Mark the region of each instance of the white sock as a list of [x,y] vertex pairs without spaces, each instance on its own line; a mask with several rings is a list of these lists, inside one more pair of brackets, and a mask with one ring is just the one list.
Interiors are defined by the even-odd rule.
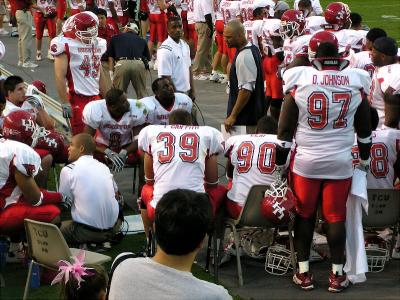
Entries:
[[332,270],[333,274],[336,274],[340,276],[343,275],[343,264],[332,264]]
[[309,261],[301,261],[303,262],[299,262],[299,273],[302,273],[309,272]]

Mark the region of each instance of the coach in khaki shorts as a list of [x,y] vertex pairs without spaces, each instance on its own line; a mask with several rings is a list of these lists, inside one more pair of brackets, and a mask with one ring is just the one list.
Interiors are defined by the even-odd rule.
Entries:
[[126,92],[131,81],[138,99],[143,98],[146,94],[146,69],[148,69],[148,62],[150,59],[150,55],[146,41],[142,38],[138,36],[139,29],[135,23],[128,23],[124,28],[124,32],[112,37],[108,50],[109,64],[109,69],[113,71],[113,86]]
[[63,168],[60,175],[60,187],[59,192],[70,197],[73,202],[71,209],[72,221],[62,223],[61,230],[68,244],[73,246],[86,243],[99,243],[107,241],[111,239],[118,228],[119,205],[116,199],[117,187],[107,166],[92,157],[96,147],[93,137],[87,134],[83,133],[74,136],[68,151],[68,158],[71,163]]

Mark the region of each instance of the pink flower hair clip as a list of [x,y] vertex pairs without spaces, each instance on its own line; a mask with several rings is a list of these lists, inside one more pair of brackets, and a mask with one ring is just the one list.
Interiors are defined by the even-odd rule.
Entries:
[[80,283],[84,281],[82,277],[85,276],[91,276],[96,273],[90,271],[92,268],[83,267],[85,258],[85,250],[80,250],[77,256],[73,258],[74,262],[72,265],[69,261],[61,260],[56,264],[59,268],[59,272],[50,284],[53,285],[61,282],[64,278],[64,283],[67,284],[71,275],[78,283],[78,290],[80,287]]

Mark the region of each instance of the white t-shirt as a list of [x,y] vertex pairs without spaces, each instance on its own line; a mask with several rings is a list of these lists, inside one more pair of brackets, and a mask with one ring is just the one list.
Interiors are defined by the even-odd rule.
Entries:
[[284,42],[283,46],[284,54],[284,65],[287,66],[297,57],[302,56],[308,56],[308,48],[309,42],[312,36],[313,35],[304,35],[300,36],[297,36],[291,39],[285,39]]
[[17,202],[22,195],[22,193],[15,180],[15,169],[27,176],[35,177],[40,169],[41,161],[40,157],[32,148],[25,144],[16,141],[0,138],[0,211],[9,205]]
[[355,53],[353,56],[352,63],[351,67],[362,69],[368,72],[371,78],[373,77],[373,72],[374,74],[375,67],[372,62],[371,57],[371,52],[369,51],[360,51],[362,52]]
[[391,87],[400,94],[400,65],[396,63],[396,64],[387,65],[382,67],[376,68],[372,80],[370,96],[370,103],[372,107],[376,108],[379,116],[379,120],[378,129],[383,125],[385,120],[384,101],[384,94],[389,87]]
[[101,62],[101,57],[105,52],[107,47],[105,39],[97,38],[96,46],[85,44],[78,40],[65,37],[61,35],[56,37],[51,41],[50,52],[54,57],[64,53],[67,55],[69,67],[69,72],[67,72],[67,80],[70,93],[74,93],[87,96],[92,96],[99,95],[99,86]]
[[216,284],[198,279],[189,272],[180,271],[158,263],[149,258],[133,258],[125,260],[118,265],[114,272],[111,282],[109,300],[151,300],[155,299],[172,300],[228,300],[232,298],[224,287]]
[[83,9],[86,9],[86,1],[82,0],[83,1],[72,0],[68,0],[68,4],[69,4],[68,6],[72,9],[80,9],[78,8],[83,7]]
[[[383,130],[372,131],[372,145],[370,153],[370,168],[367,174],[367,187],[370,189],[393,189],[396,176],[393,167],[400,152],[400,130],[390,128],[386,128]],[[352,149],[353,161],[353,166],[359,165],[359,151],[356,141],[355,145]]]
[[331,70],[320,71],[312,67],[294,67],[286,71],[283,76],[284,85],[283,89],[285,93],[291,92],[299,111],[298,122],[295,137],[296,147],[293,166],[292,168],[295,173],[308,178],[327,179],[343,179],[350,178],[353,172],[351,150],[354,140],[354,117],[357,110],[362,101],[363,93],[368,94],[370,79],[367,72],[359,69],[347,68],[341,71]]
[[[320,0],[311,0],[311,4],[314,12],[316,15],[320,15],[324,12],[323,11],[321,4],[320,5]],[[298,10],[298,3],[301,1],[299,0],[295,0],[294,3],[294,9]]]
[[169,191],[174,189],[181,188],[187,189],[198,192],[205,192],[204,187],[204,182],[205,162],[206,158],[223,152],[223,141],[222,134],[214,128],[207,126],[161,125],[151,125],[142,129],[139,135],[139,148],[153,157],[154,185],[153,199],[150,204],[155,207],[162,196]]
[[112,175],[108,167],[104,164],[95,159],[89,155],[84,155],[74,162],[62,168],[60,175],[60,183],[59,192],[65,195],[72,197],[73,201],[71,209],[71,214],[73,221],[88,225],[100,229],[108,229],[113,227],[117,220],[119,209],[115,195],[117,188]]
[[132,142],[132,129],[145,123],[147,118],[147,107],[140,102],[132,99],[128,99],[130,106],[130,111],[126,113],[118,120],[112,118],[107,108],[106,101],[104,100],[100,100],[89,102],[85,107],[83,111],[83,122],[87,125],[96,130],[96,135],[95,139],[97,143],[104,145],[112,149],[119,149]]
[[225,156],[230,158],[230,160],[234,168],[233,174],[232,189],[228,191],[228,198],[242,206],[243,206],[247,197],[249,191],[252,186],[258,184],[271,184],[274,180],[276,147],[277,139],[276,135],[266,134],[252,134],[250,135],[244,135],[232,136],[226,141],[225,148]]
[[168,110],[163,107],[154,96],[151,96],[143,98],[139,101],[147,107],[148,113],[147,122],[151,124],[158,125],[165,125],[169,124],[168,118],[170,113],[175,110],[179,109],[183,109],[190,113],[191,113],[193,103],[191,99],[186,94],[180,93],[175,93],[175,100],[173,106]]
[[[2,116],[5,117],[10,113],[13,111],[18,110],[24,110],[29,112],[36,117],[38,112],[37,108],[33,106],[30,102],[25,100],[20,107],[7,100],[6,101],[6,105],[2,113]],[[44,104],[40,96],[36,95],[32,96],[28,98],[34,97],[38,103],[39,104],[44,106]]]
[[118,16],[123,16],[123,11],[121,3],[121,0],[97,0],[96,2],[98,7],[103,9],[106,10],[107,14],[107,17],[110,18],[112,17],[111,11],[108,4],[110,2],[114,2],[114,7]]
[[[245,89],[251,91],[253,91],[255,87],[255,83],[257,78],[257,69],[255,61],[250,48],[246,48],[248,49],[241,50],[237,56],[235,64],[238,83],[238,89]],[[246,46],[247,47],[251,45],[249,42]]]
[[177,90],[183,92],[187,92],[190,88],[190,68],[191,66],[190,49],[188,45],[184,40],[180,39],[179,43],[176,43],[170,36],[162,43],[157,52],[158,68],[158,77],[167,76],[171,76],[173,82]]
[[195,23],[200,22],[205,22],[205,15],[211,14],[212,18],[214,18],[214,5],[213,0],[193,0],[194,4],[193,8],[194,16],[194,21]]

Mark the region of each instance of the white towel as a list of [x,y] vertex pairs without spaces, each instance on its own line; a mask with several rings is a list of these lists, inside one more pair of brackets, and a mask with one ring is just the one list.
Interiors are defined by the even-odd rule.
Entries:
[[356,168],[353,175],[351,188],[347,202],[346,221],[346,263],[343,270],[347,273],[348,278],[353,284],[367,281],[364,273],[368,272],[368,266],[365,248],[364,236],[362,224],[362,208],[368,213],[367,179],[366,177],[367,173]]

